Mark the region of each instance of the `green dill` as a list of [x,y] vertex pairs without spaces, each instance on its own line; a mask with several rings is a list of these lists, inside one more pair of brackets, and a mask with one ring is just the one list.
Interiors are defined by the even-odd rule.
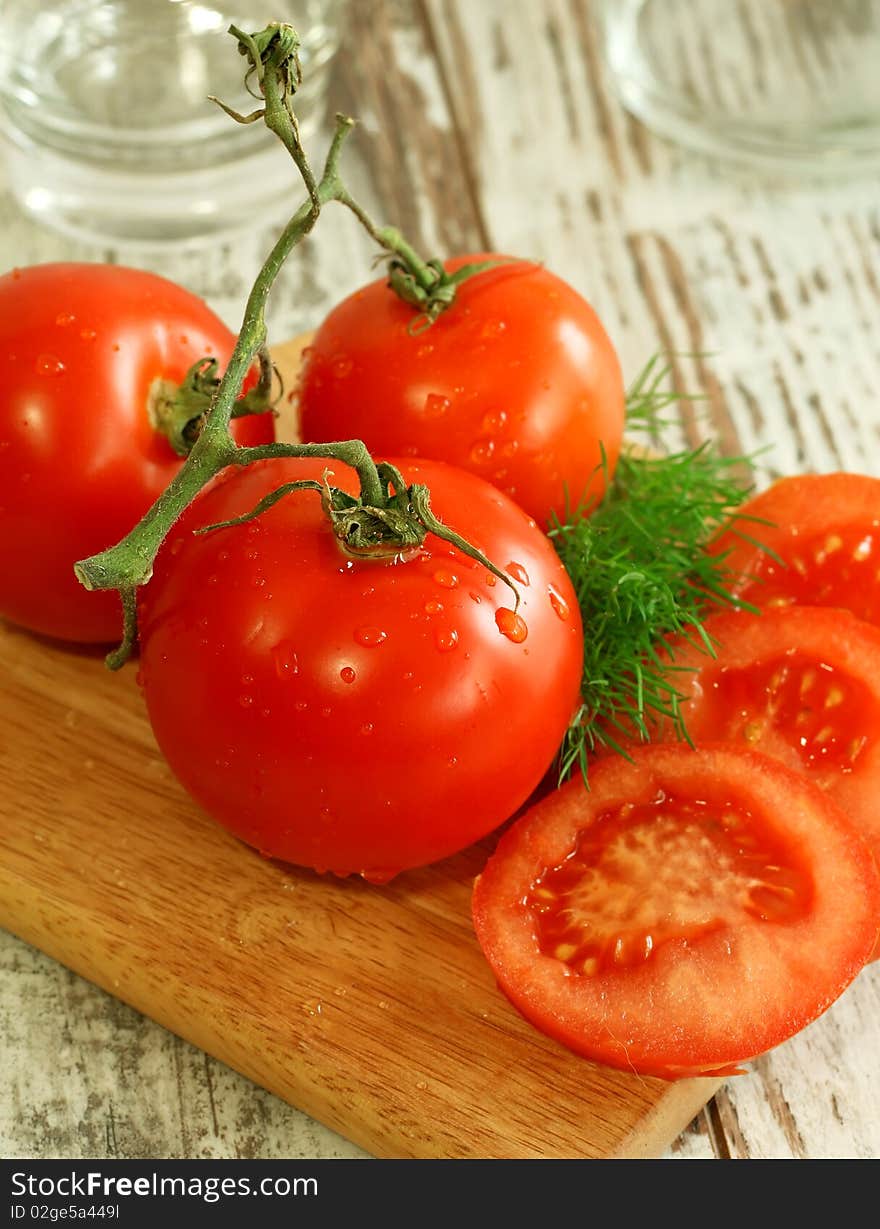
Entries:
[[584,622],[584,663],[582,703],[559,753],[559,779],[565,779],[578,767],[586,780],[590,755],[605,748],[625,754],[625,744],[635,739],[648,741],[658,721],[671,722],[680,738],[687,739],[675,675],[681,668],[659,651],[664,637],[680,634],[712,653],[702,622],[713,610],[742,606],[729,590],[725,558],[704,550],[713,537],[736,516],[737,508],[751,492],[752,463],[747,457],[723,457],[711,443],[666,455],[657,451],[663,424],[659,414],[680,396],[661,387],[669,371],[653,359],[627,394],[627,430],[649,431],[655,451],[627,449],[622,453],[602,501],[589,517],[575,515],[551,528],[550,535],[575,588]]

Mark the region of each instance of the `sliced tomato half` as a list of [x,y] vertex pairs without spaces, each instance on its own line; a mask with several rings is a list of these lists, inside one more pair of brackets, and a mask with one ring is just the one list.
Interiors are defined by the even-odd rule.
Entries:
[[756,606],[770,607],[799,604],[845,608],[869,622],[880,626],[880,478],[840,472],[822,475],[806,475],[783,478],[739,508],[737,521],[713,543],[713,553],[728,553],[727,565],[733,575],[732,592]]
[[809,775],[816,784],[830,793],[866,836],[880,861],[880,631],[846,611],[817,607],[797,606],[769,609],[760,614],[721,614],[709,617],[702,626],[717,647],[715,658],[681,641],[673,645],[674,664],[684,670],[675,676],[675,686],[687,698],[680,708],[689,737],[695,742],[723,741],[766,753]]
[[722,747],[701,749],[669,744],[636,748],[631,761],[611,755],[592,765],[588,789],[578,777],[546,797],[507,830],[474,886],[473,915],[477,937],[502,991],[534,1026],[583,1056],[614,1067],[667,1079],[736,1073],[745,1062],[786,1040],[827,1009],[864,967],[878,935],[880,878],[869,848],[830,797],[805,778],[766,756]]

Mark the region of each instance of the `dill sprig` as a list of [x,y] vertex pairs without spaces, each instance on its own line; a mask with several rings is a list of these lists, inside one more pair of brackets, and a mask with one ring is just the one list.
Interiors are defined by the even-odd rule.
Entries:
[[[711,654],[712,647],[702,622],[713,610],[744,605],[730,593],[724,557],[707,553],[705,547],[722,526],[727,525],[751,490],[752,461],[744,457],[724,457],[708,441],[695,448],[666,454],[630,448],[622,453],[602,501],[589,517],[574,515],[550,529],[552,539],[574,585],[583,617],[585,654],[581,707],[559,752],[559,776],[563,780],[577,767],[587,780],[590,755],[605,748],[626,754],[625,744],[635,739],[648,741],[658,721],[671,722],[680,738],[687,739],[675,676],[682,668],[660,650],[665,636],[682,635]],[[627,394],[627,429],[649,432],[656,449],[664,424],[660,414],[682,396],[663,387],[669,371],[654,358]]]

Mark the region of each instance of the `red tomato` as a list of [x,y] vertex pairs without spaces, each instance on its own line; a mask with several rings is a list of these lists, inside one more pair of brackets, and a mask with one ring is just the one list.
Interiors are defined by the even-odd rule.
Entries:
[[635,749],[632,761],[610,756],[592,765],[588,790],[579,777],[546,798],[508,829],[475,885],[473,908],[477,936],[503,992],[537,1028],[589,1059],[634,1072],[666,1078],[736,1073],[741,1064],[782,1042],[823,1012],[860,972],[876,939],[880,914],[880,879],[871,853],[834,802],[802,776],[767,757],[720,747],[696,751],[681,744]]
[[[573,288],[538,264],[519,260],[469,278],[458,289],[455,302],[429,329],[414,335],[410,328],[418,313],[379,279],[342,301],[321,324],[307,353],[298,392],[301,433],[305,440],[363,439],[373,453],[437,458],[472,471],[502,489],[542,525],[602,495],[602,452],[608,477],[614,472],[623,435],[625,394],[619,361],[605,330],[591,307]],[[505,257],[476,255],[448,262],[449,271],[471,262]]]
[[741,597],[758,606],[801,604],[847,608],[864,620],[880,626],[880,479],[858,474],[838,473],[784,478],[740,507],[739,513],[767,523],[738,522],[712,546],[715,553],[730,551],[726,566],[742,578],[731,587]]
[[[178,384],[195,361],[210,354],[224,366],[236,339],[204,302],[188,291],[150,273],[106,264],[42,264],[0,276],[0,387],[0,614],[33,631],[72,641],[105,643],[119,638],[122,624],[121,607],[115,592],[87,592],[75,578],[72,564],[122,539],[161,494],[182,462],[154,429],[148,413],[151,385],[159,378]],[[269,442],[275,433],[270,415],[235,423],[236,438],[247,443]]]
[[817,785],[829,792],[857,825],[880,858],[880,631],[844,611],[802,606],[768,610],[759,615],[728,613],[711,616],[703,626],[718,648],[714,658],[680,641],[674,645],[674,662],[685,672],[675,675],[675,686],[685,698],[680,710],[690,738],[697,742],[717,740],[764,752],[809,775]]
[[[182,784],[212,817],[268,856],[340,875],[359,873],[380,882],[403,869],[439,860],[475,841],[505,820],[527,799],[549,765],[578,703],[583,647],[580,616],[570,582],[547,538],[512,501],[472,475],[435,462],[399,462],[407,480],[429,485],[434,513],[516,578],[522,596],[520,611],[527,634],[503,632],[514,596],[493,574],[430,534],[421,550],[404,558],[351,558],[343,553],[312,490],[289,495],[255,521],[194,537],[192,530],[248,512],[270,491],[291,480],[322,477],[327,462],[274,459],[222,477],[191,506],[158,556],[153,579],[143,590],[140,611],[141,675],[148,711],[159,745]],[[353,472],[333,462],[334,483],[354,493]]]

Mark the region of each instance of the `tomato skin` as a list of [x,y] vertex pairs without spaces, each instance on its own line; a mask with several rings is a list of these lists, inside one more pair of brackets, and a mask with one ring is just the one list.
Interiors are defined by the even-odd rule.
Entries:
[[[833,801],[804,778],[765,756],[718,746],[694,750],[681,744],[635,748],[632,761],[608,755],[591,766],[589,790],[576,778],[541,801],[505,832],[474,887],[473,911],[476,934],[500,987],[516,1008],[540,1030],[586,1058],[618,1068],[666,1079],[736,1073],[742,1064],[787,1039],[828,1008],[864,967],[877,935],[880,878],[870,851]],[[632,847],[622,863],[624,882],[644,890],[666,937],[645,958],[616,965],[613,960],[589,977],[540,947],[535,908],[526,903],[548,880],[547,869],[566,864],[585,837],[601,844],[607,815],[625,807],[663,807],[663,796],[703,802],[710,814],[699,841],[682,838],[686,853],[678,886],[668,893],[666,863],[650,843]],[[782,920],[763,920],[752,910],[721,902],[695,936],[678,920],[696,904],[721,896],[700,848],[713,840],[712,827],[733,799],[746,816],[736,876],[749,883],[747,838],[779,851],[799,885],[798,907]],[[626,936],[627,917],[620,917],[618,885],[612,881],[606,895],[607,917]]]
[[880,627],[880,478],[841,472],[827,474],[808,474],[783,478],[739,507],[739,516],[756,519],[738,520],[711,545],[714,554],[727,554],[725,565],[732,574],[731,592],[758,607],[798,604],[843,608]]
[[[54,263],[15,270],[0,279],[0,516],[0,615],[32,631],[64,640],[104,644],[120,638],[122,612],[116,592],[86,592],[73,575],[73,563],[121,540],[160,495],[182,463],[148,420],[149,388],[158,376],[178,384],[194,361],[211,354],[225,367],[236,338],[200,298],[169,281],[144,271],[94,263]],[[235,436],[243,443],[268,443],[275,435],[270,414],[235,421]]]
[[[408,482],[427,483],[436,515],[517,575],[526,576],[520,609],[529,634],[518,644],[500,632],[494,615],[514,602],[507,585],[430,534],[421,553],[400,560],[350,559],[342,553],[313,491],[291,494],[254,522],[194,537],[192,529],[250,511],[267,492],[295,478],[320,479],[328,463],[309,460],[272,460],[220,478],[189,510],[159,554],[153,578],[143,591],[140,610],[141,678],[149,715],[160,747],[185,788],[219,823],[268,856],[318,870],[383,880],[404,869],[436,861],[470,844],[507,819],[527,798],[549,766],[578,701],[583,644],[579,612],[567,575],[545,535],[511,501],[477,478],[437,462],[398,462]],[[334,484],[356,491],[351,470],[331,462]]]
[[722,741],[767,754],[804,773],[831,794],[864,835],[880,861],[880,631],[846,611],[820,607],[796,606],[765,610],[762,614],[724,613],[708,617],[702,626],[716,648],[714,658],[679,640],[672,647],[675,665],[685,672],[674,676],[676,688],[684,697],[680,710],[689,735],[695,742]]
[[549,525],[554,514],[561,519],[584,500],[592,502],[603,493],[602,448],[608,478],[613,474],[623,438],[625,394],[620,365],[611,341],[590,305],[568,284],[536,263],[479,253],[447,262],[449,271],[471,262],[494,259],[506,262],[461,284],[454,304],[428,329],[415,335],[409,331],[417,313],[380,279],[347,297],[323,320],[307,352],[298,390],[300,428],[303,440],[362,438],[373,453],[434,457],[474,472],[504,490],[540,524]]

